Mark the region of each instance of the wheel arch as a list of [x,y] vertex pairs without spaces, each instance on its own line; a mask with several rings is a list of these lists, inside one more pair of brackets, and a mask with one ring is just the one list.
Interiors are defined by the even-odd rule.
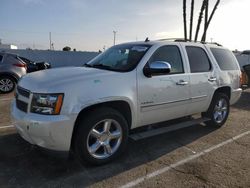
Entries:
[[231,87],[227,86],[222,86],[224,87],[221,87],[215,90],[214,95],[212,96],[214,96],[218,93],[222,93],[228,96],[228,97],[230,101],[231,95]]
[[93,112],[95,109],[103,107],[108,107],[112,108],[116,110],[122,114],[126,120],[129,126],[128,128],[131,129],[132,123],[133,122],[132,111],[131,105],[126,101],[122,100],[116,100],[114,101],[108,101],[95,104],[88,106],[82,109],[77,116],[76,121],[75,121],[71,139],[71,150],[73,147],[74,142],[73,140],[77,131],[79,124],[79,122],[83,116],[86,116],[87,118],[87,114]]
[[12,78],[16,81],[16,84],[18,82],[19,78],[15,73],[3,72],[1,72],[0,75],[0,77],[4,76],[8,76]]

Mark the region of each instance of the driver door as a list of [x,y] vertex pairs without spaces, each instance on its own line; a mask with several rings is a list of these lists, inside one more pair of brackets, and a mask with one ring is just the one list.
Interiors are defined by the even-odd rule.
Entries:
[[143,74],[143,70],[138,70],[138,93],[139,109],[140,126],[168,120],[178,118],[187,115],[188,110],[187,107],[190,102],[190,81],[189,74],[186,73],[186,68],[183,63],[182,53],[179,46],[175,44],[176,45],[168,45],[159,47],[153,54],[145,66],[149,63],[157,61],[163,61],[168,63],[171,65],[171,69],[170,73],[161,75],[155,75],[151,77],[147,77]]

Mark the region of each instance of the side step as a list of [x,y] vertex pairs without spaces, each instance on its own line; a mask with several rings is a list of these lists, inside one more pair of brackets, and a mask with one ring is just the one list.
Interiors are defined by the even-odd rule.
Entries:
[[209,118],[197,118],[199,119],[195,119],[179,123],[173,124],[170,126],[157,128],[141,132],[132,134],[131,133],[130,138],[131,138],[136,141],[139,140],[146,138],[155,136],[161,134],[170,132],[185,128],[202,123],[203,123],[210,120]]

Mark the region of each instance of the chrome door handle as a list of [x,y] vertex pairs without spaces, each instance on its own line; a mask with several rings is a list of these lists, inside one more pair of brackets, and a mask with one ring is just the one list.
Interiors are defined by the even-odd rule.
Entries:
[[177,85],[184,86],[184,85],[188,85],[188,82],[183,80],[181,80],[175,84]]
[[217,80],[217,78],[215,77],[210,77],[208,80],[208,81],[213,82]]

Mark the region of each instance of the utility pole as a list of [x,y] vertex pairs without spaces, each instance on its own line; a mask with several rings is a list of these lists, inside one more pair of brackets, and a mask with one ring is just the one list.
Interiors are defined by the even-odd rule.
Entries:
[[49,38],[50,46],[50,50],[52,50],[52,46],[51,37],[51,32],[49,32]]
[[117,31],[113,31],[114,37],[114,42],[113,40],[114,44],[115,46],[116,39],[116,35]]

